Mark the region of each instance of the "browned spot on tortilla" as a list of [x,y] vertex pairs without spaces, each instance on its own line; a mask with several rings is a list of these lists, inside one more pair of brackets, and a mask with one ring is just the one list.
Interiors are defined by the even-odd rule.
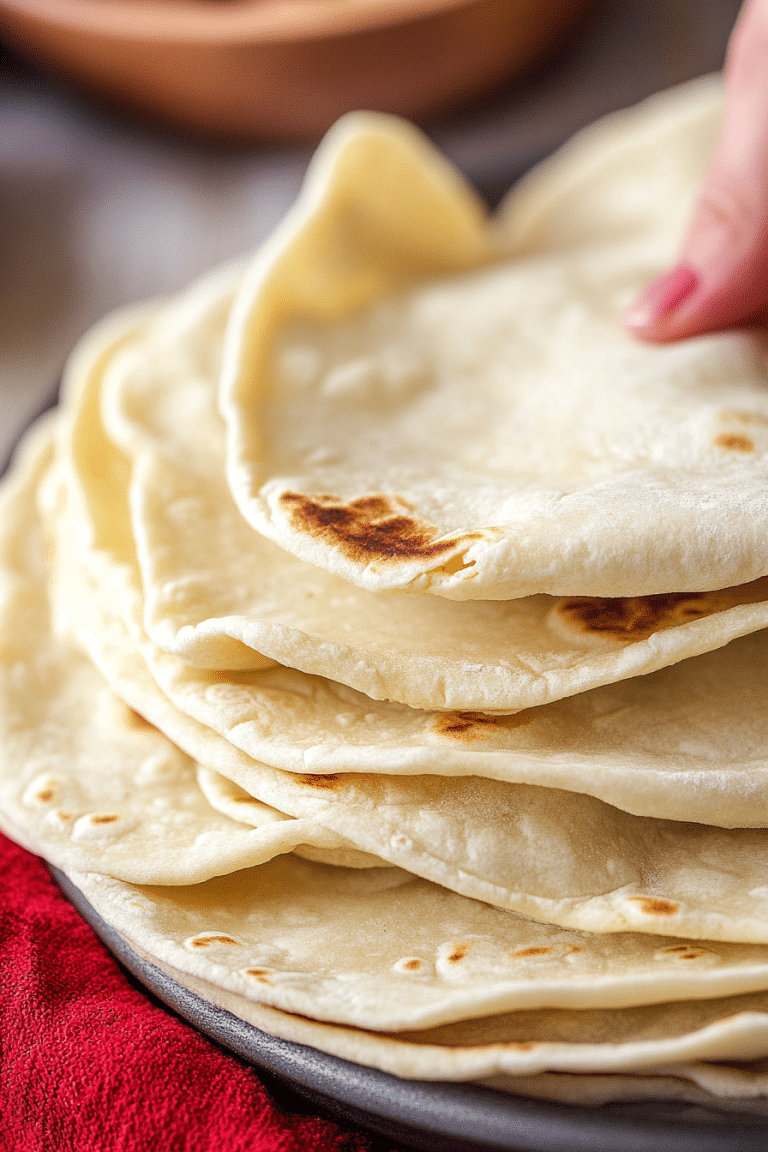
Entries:
[[530,946],[532,947],[523,948],[511,953],[512,958],[520,958],[543,955],[551,953],[552,949],[550,947],[540,946]]
[[342,783],[338,774],[302,774],[294,777],[299,783],[320,789],[329,790],[339,787]]
[[451,953],[447,957],[447,961],[450,963],[455,963],[459,962],[465,958],[469,950],[470,946],[468,943],[463,943],[455,946]]
[[517,1041],[509,1041],[500,1045],[502,1047],[526,1052],[533,1050],[538,1046],[538,1042],[527,1041],[529,1042]]
[[482,734],[483,729],[493,728],[497,722],[497,718],[487,714],[472,712],[449,712],[435,716],[432,727],[438,733],[466,739],[474,739]]
[[41,803],[49,803],[54,799],[56,794],[54,789],[50,787],[43,788],[35,794],[35,798]]
[[91,818],[91,823],[95,825],[104,825],[113,823],[119,821],[120,817],[119,814],[105,814],[101,815],[93,815]]
[[758,602],[768,599],[768,578],[762,577],[750,583],[712,591],[680,593],[666,593],[640,597],[616,598],[568,597],[558,602],[555,611],[574,632],[599,635],[619,641],[632,642],[645,639],[655,632],[687,623],[741,604]]
[[681,945],[663,949],[659,955],[667,955],[674,956],[682,960],[694,960],[704,956],[714,956],[715,954],[706,949],[698,948],[694,945]]
[[714,438],[713,444],[718,447],[728,450],[749,453],[755,451],[755,446],[754,442],[750,437],[740,434],[729,434],[723,433]]
[[271,983],[269,976],[270,970],[262,968],[245,969],[245,974],[252,977],[261,983],[267,984]]
[[62,821],[67,821],[72,819],[72,813],[65,810],[58,810],[55,814],[58,819]]
[[311,497],[303,493],[285,492],[279,497],[292,526],[299,531],[324,540],[354,560],[374,559],[391,562],[419,559],[432,560],[456,551],[461,544],[480,538],[479,532],[446,539],[437,539],[440,530],[403,513],[411,507],[403,499],[380,495],[365,496],[345,503],[336,497],[327,495]]
[[196,948],[205,948],[212,944],[229,944],[239,946],[238,941],[232,937],[224,934],[218,934],[198,937],[190,941],[191,945]]
[[676,902],[661,898],[649,897],[631,897],[631,900],[639,905],[643,913],[650,915],[657,915],[662,916],[673,915],[677,913],[680,905]]
[[406,961],[402,964],[402,968],[410,971],[414,970],[418,970],[421,966],[421,961],[417,958],[413,958]]

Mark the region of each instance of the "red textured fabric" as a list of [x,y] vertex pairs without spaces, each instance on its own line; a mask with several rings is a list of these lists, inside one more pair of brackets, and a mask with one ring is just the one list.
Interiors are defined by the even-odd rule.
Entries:
[[155,1004],[127,980],[120,968],[55,886],[42,862],[0,835],[0,1148],[5,1152],[310,1152],[396,1152],[393,1145],[350,1131],[310,1113],[279,1106],[254,1072]]

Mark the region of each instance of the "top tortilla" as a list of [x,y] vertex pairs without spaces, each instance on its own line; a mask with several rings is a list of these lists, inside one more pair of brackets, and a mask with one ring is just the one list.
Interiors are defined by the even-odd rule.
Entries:
[[768,387],[764,338],[755,332],[727,333],[654,348],[623,331],[619,314],[640,287],[671,260],[715,140],[721,105],[719,83],[708,78],[663,95],[593,127],[533,176],[507,204],[498,227],[483,220],[470,193],[413,130],[388,117],[355,115],[336,126],[319,151],[303,194],[277,235],[254,259],[232,310],[219,399],[227,426],[228,480],[238,506],[251,525],[301,559],[372,591],[399,589],[460,599],[509,599],[538,593],[618,597],[697,591],[747,583],[768,573]]
[[224,428],[216,409],[216,385],[224,328],[239,277],[238,268],[215,272],[166,305],[106,320],[81,343],[67,370],[59,440],[73,514],[72,532],[84,563],[131,629],[138,624],[158,646],[199,668],[254,670],[278,663],[348,685],[372,699],[398,701],[417,708],[513,712],[659,669],[768,626],[768,578],[717,591],[620,599],[534,596],[505,601],[452,602],[442,598],[371,592],[301,561],[256,532],[239,513],[224,480]]

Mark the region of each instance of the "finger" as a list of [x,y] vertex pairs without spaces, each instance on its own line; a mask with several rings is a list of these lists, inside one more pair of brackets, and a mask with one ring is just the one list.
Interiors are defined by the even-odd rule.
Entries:
[[652,283],[626,312],[625,324],[643,339],[664,341],[720,329],[747,321],[768,310],[768,0],[749,0],[741,10],[727,53],[724,117],[715,158],[700,195],[681,253],[680,263]]

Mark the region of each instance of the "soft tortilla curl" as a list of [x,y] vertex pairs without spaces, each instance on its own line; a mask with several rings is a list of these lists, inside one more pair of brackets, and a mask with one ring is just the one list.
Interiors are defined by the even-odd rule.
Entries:
[[[414,266],[406,239],[420,224],[431,243],[442,205],[453,196],[458,214],[466,198],[447,177],[434,186],[435,156],[396,120],[353,118],[340,124],[321,145],[308,183],[286,225],[254,259],[232,311],[221,383],[221,410],[227,422],[228,481],[241,512],[259,531],[302,559],[372,591],[399,589],[460,599],[505,599],[533,594],[632,597],[742,584],[765,575],[768,522],[768,411],[764,340],[758,333],[726,333],[659,347],[638,341],[620,327],[621,310],[647,280],[670,263],[713,150],[721,111],[719,83],[710,77],[654,98],[593,128],[528,182],[519,209],[513,191],[498,229],[486,225],[487,253],[478,244],[477,271],[451,276],[458,242],[447,230],[431,256],[432,283],[396,293],[387,281],[406,281]],[[363,162],[372,149],[407,176],[393,186],[385,241],[380,214],[380,174]],[[487,268],[489,258],[502,256],[507,229],[514,258]],[[380,285],[366,308],[357,286]],[[306,290],[323,278],[322,299]],[[355,227],[341,228],[342,205]]]
[[448,789],[440,776],[328,775],[285,773],[253,760],[223,736],[186,715],[157,686],[142,655],[117,617],[100,616],[97,598],[90,603],[87,626],[80,620],[78,635],[117,693],[195,758],[227,779],[204,772],[205,793],[215,807],[246,820],[252,798],[338,835],[355,848],[476,899],[539,919],[590,931],[670,933],[693,937],[756,941],[767,939],[765,923],[764,830],[731,830],[631,816],[586,795],[470,777],[455,780]]
[[[628,599],[528,597],[518,600],[453,603],[436,598],[367,592],[334,575],[301,562],[254,531],[239,514],[224,480],[224,429],[216,408],[216,382],[223,326],[240,272],[225,270],[207,279],[164,309],[153,313],[101,363],[88,344],[72,362],[65,402],[70,430],[62,448],[70,460],[70,486],[77,499],[76,519],[91,525],[86,560],[107,583],[109,566],[137,553],[145,630],[163,648],[196,666],[238,670],[263,667],[270,659],[347,684],[374,700],[389,699],[422,708],[510,712],[581,693],[595,686],[643,674],[728,643],[734,637],[768,626],[768,580],[717,591]],[[102,427],[101,406],[110,431]]]
[[51,632],[46,594],[47,567],[34,505],[35,491],[51,456],[52,420],[48,419],[26,440],[0,496],[0,750],[0,819],[7,834],[61,867],[98,870],[139,883],[189,883],[265,861],[280,853],[307,850],[314,858],[364,866],[382,865],[315,820],[293,820],[265,804],[250,803],[247,823],[222,814],[208,803],[197,783],[197,764],[113,693],[104,677],[66,637]]
[[[768,674],[768,645],[764,634],[651,675],[635,677],[507,718],[460,710],[439,714],[375,700],[332,681],[283,667],[227,674],[196,668],[146,642],[141,602],[162,587],[167,602],[205,601],[220,587],[275,602],[289,587],[317,618],[337,612],[322,586],[272,578],[247,543],[259,538],[235,515],[229,527],[247,535],[216,534],[217,514],[197,522],[202,491],[218,491],[207,458],[219,459],[209,371],[196,344],[178,333],[194,332],[208,355],[207,322],[224,311],[232,274],[222,274],[170,311],[159,327],[154,356],[140,356],[141,372],[117,371],[106,390],[109,409],[123,403],[123,433],[137,449],[131,488],[133,522],[145,566],[143,582],[138,574],[126,496],[129,462],[105,436],[98,409],[104,365],[114,374],[115,364],[96,334],[73,362],[60,440],[71,520],[61,520],[60,532],[79,547],[83,563],[142,648],[158,683],[182,710],[240,746],[251,758],[300,773],[372,772],[390,774],[479,775],[588,793],[633,813],[731,826],[759,826],[768,822],[764,798],[768,739],[761,687]],[[629,675],[727,641],[768,623],[767,602],[728,608],[620,648],[623,654],[581,651],[580,672],[545,639],[552,634],[542,622],[557,601],[535,598],[508,602],[529,615],[516,634],[537,696],[576,691],[584,679]],[[430,613],[507,609],[499,604],[454,604],[429,598],[378,596],[351,589],[360,611],[345,622],[355,629],[368,614],[379,631],[378,644],[402,645],[417,630],[410,614],[399,631],[395,619],[403,606]],[[191,381],[185,421],[178,421],[175,384],[181,377]],[[469,685],[482,680],[489,666],[472,664],[471,674],[460,660],[452,673]],[[194,491],[178,482],[180,459],[198,461]],[[156,387],[165,348],[175,366],[166,390]],[[417,679],[425,666],[396,652],[395,661]],[[341,646],[324,642],[316,648],[331,667]],[[239,542],[246,548],[237,567],[220,567],[220,557],[237,553]],[[495,645],[508,643],[509,635],[490,627],[479,629]],[[437,633],[436,644],[459,644],[458,632]],[[350,598],[335,617],[341,636]],[[357,649],[348,649],[359,665],[368,666]],[[147,566],[161,566],[147,584]],[[144,456],[155,460],[145,473]],[[288,557],[305,574],[311,570]],[[150,547],[150,529],[159,535]]]
[[613,1103],[623,1104],[673,1102],[699,1106],[688,1110],[680,1119],[701,1119],[716,1113],[768,1116],[768,1085],[763,1067],[764,1060],[737,1067],[721,1064],[694,1063],[636,1073],[598,1074],[545,1073],[538,1075],[513,1077],[508,1075],[491,1077],[481,1082],[484,1086],[516,1095],[587,1107],[599,1107]]
[[[347,869],[284,855],[260,866],[188,886],[138,886],[96,873],[70,875],[105,921],[164,963],[260,1005],[334,1024],[394,1034],[423,1043],[422,1030],[440,1028],[433,1041],[446,1045],[495,1044],[502,1035],[517,1039],[523,1054],[529,1041],[569,1044],[635,1043],[673,1037],[721,1020],[725,996],[731,1012],[741,1011],[741,1001],[761,1019],[748,1021],[747,1034],[761,1050],[728,1049],[731,1060],[764,1055],[768,1045],[768,1001],[765,948],[626,933],[606,935],[570,931],[536,923],[454,894],[397,869]],[[663,1049],[654,1063],[696,1059],[696,1050]],[[638,1066],[651,1060],[652,1050],[641,1049]],[[458,1040],[452,1028],[462,1022]],[[598,1054],[591,1068],[601,1069]]]
[[[226,725],[217,732],[177,705],[178,693],[164,694],[155,671],[157,647],[134,637],[118,615],[110,612],[85,569],[78,565],[59,499],[67,497],[53,471],[40,496],[50,528],[65,526],[51,539],[52,587],[58,634],[75,633],[118,695],[197,761],[222,773],[202,772],[203,790],[215,809],[238,820],[264,824],[264,808],[297,818],[296,843],[347,850],[342,862],[353,863],[350,851],[366,853],[359,865],[388,862],[472,898],[541,920],[587,931],[620,932],[627,930],[736,941],[768,941],[764,909],[768,891],[762,882],[767,832],[759,830],[728,830],[631,815],[584,794],[467,776],[446,787],[443,777],[418,775],[286,773],[254,760],[229,740]],[[192,670],[193,677],[204,677],[213,700],[236,687],[222,675]],[[34,578],[34,570],[21,574],[26,587]],[[290,828],[281,831],[288,843]]]
[[[501,1075],[519,1076],[555,1072],[613,1073],[663,1069],[707,1061],[758,1061],[768,1053],[768,996],[765,992],[602,1009],[573,1006],[504,1011],[499,1001],[492,1015],[455,1017],[450,1023],[394,1028],[392,1023],[373,1029],[361,1022],[364,1018],[403,1020],[402,1004],[381,1002],[382,988],[366,933],[351,949],[368,969],[367,984],[349,978],[355,961],[349,947],[334,945],[333,927],[319,924],[317,941],[308,932],[301,946],[323,989],[314,993],[314,1016],[274,1005],[301,1004],[306,976],[295,952],[282,979],[277,952],[253,926],[251,944],[242,935],[247,926],[241,914],[239,932],[232,930],[231,887],[224,878],[197,886],[186,901],[178,901],[180,890],[139,888],[93,874],[69,875],[104,921],[118,931],[142,956],[212,1003],[272,1034],[404,1077],[419,1079],[482,1080]],[[344,918],[352,891],[347,879],[368,881],[374,873],[336,870],[337,907]],[[323,867],[285,857],[253,873],[299,864],[303,869]],[[420,983],[402,964],[387,976]],[[401,941],[388,939],[378,957],[383,964],[392,945]],[[334,996],[334,977],[340,993]]]

